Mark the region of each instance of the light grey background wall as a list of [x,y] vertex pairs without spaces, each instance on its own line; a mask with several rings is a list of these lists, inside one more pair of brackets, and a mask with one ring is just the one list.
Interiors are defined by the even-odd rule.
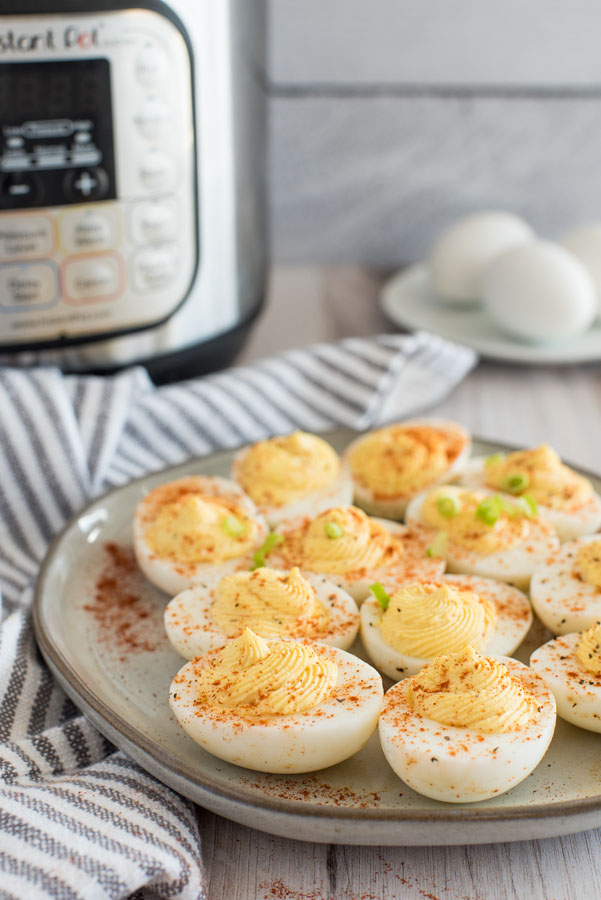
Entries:
[[423,257],[437,232],[458,214],[483,207],[507,208],[522,214],[544,235],[552,237],[573,224],[601,217],[601,4],[596,0],[282,0],[269,0],[270,42],[267,77],[270,97],[272,231],[274,255],[280,261],[356,260],[389,267]]

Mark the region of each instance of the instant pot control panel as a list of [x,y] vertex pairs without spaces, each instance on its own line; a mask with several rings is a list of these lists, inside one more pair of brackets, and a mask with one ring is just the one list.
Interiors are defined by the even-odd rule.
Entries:
[[146,328],[165,320],[182,304],[194,279],[198,261],[197,177],[195,151],[192,63],[189,48],[179,24],[156,11],[137,9],[97,13],[0,17],[0,349],[12,349],[96,339]]

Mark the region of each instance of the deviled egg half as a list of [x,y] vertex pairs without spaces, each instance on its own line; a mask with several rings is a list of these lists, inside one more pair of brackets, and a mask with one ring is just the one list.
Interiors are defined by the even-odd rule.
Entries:
[[517,785],[532,772],[545,754],[553,735],[556,719],[555,700],[544,679],[536,672],[514,659],[486,657],[469,648],[461,652],[437,657],[417,675],[399,682],[386,693],[379,725],[380,739],[385,756],[395,772],[409,787],[433,799],[454,803],[474,802],[494,797]]
[[449,479],[463,468],[471,451],[471,436],[463,426],[451,421],[432,419],[416,419],[378,429],[356,439],[346,449],[343,459],[348,462],[354,482],[354,502],[370,514],[393,519],[402,518],[409,500],[422,491]]
[[528,597],[519,590],[501,582],[466,575],[447,575],[436,581],[409,583],[388,594],[383,584],[372,585],[372,596],[364,601],[361,608],[361,639],[369,658],[376,668],[396,681],[415,674],[440,654],[460,652],[468,647],[491,656],[510,656],[525,638],[533,619]]
[[297,566],[305,570],[324,575],[350,594],[359,605],[368,595],[370,585],[376,581],[385,580],[387,584],[399,584],[408,579],[435,578],[444,572],[445,560],[427,555],[429,535],[422,529],[411,529],[392,521],[371,518],[363,511],[353,506],[330,508],[313,518],[308,517],[281,523],[279,530],[280,541],[269,556],[269,566],[285,569]]
[[214,581],[240,568],[249,568],[253,554],[265,541],[269,527],[251,499],[232,481],[214,476],[190,476],[163,484],[148,493],[138,505],[134,517],[133,530],[134,548],[139,566],[149,580],[164,591],[172,595],[197,582]]
[[601,733],[601,624],[598,622],[583,632],[567,634],[557,637],[536,650],[530,658],[530,666],[544,678],[555,697],[558,715],[565,720],[583,729]]
[[506,454],[497,453],[487,457],[476,457],[469,461],[459,479],[459,483],[471,488],[483,487],[519,497],[527,494],[537,503],[541,513],[555,528],[561,541],[571,540],[598,531],[601,526],[601,496],[595,492],[590,482],[563,463],[557,453],[549,445],[543,444],[535,448]]
[[282,520],[305,515],[313,516],[332,506],[348,504],[352,501],[352,479],[347,465],[342,462],[332,447],[324,440],[316,435],[296,430],[291,434],[260,441],[239,451],[234,459],[231,476],[253,500],[270,525],[274,528]]
[[164,619],[167,636],[178,653],[190,659],[222,646],[242,633],[246,627],[265,639],[287,638],[296,640],[309,639],[345,649],[351,647],[359,627],[359,612],[351,596],[323,576],[310,573],[303,573],[297,568],[284,572],[262,566],[252,571],[239,572],[225,577],[215,586],[197,585],[180,593],[170,601],[165,610]]
[[431,529],[431,549],[445,557],[450,572],[472,574],[508,582],[522,589],[527,589],[532,572],[559,547],[559,540],[552,525],[539,515],[536,502],[528,495],[517,498],[510,498],[484,490],[471,490],[454,486],[444,486],[420,495],[412,500],[407,509],[406,520],[409,525],[422,525]]
[[215,756],[245,768],[274,773],[301,773],[328,767],[348,758],[362,748],[376,728],[383,695],[381,677],[370,665],[342,650],[317,643],[312,644],[286,640],[266,641],[247,628],[242,635],[221,648],[187,663],[174,678],[170,690],[170,706],[180,724],[190,737]]
[[531,602],[538,617],[554,634],[565,634],[586,629],[601,619],[601,535],[593,535],[564,543],[545,563],[535,570],[532,576],[530,587]]

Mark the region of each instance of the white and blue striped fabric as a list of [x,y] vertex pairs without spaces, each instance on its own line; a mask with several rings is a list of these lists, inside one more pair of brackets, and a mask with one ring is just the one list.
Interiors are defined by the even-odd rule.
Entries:
[[297,428],[318,432],[342,425],[362,429],[423,410],[442,399],[476,362],[472,352],[427,334],[346,340],[334,345],[318,345],[193,381],[157,389],[139,367],[112,377],[65,376],[55,369],[0,370],[0,584],[3,603],[0,640],[0,899],[114,900],[118,898],[200,900],[204,897],[202,857],[194,806],[144,772],[95,730],[54,682],[37,651],[32,631],[31,604],[36,575],[51,538],[95,495],[167,465]]

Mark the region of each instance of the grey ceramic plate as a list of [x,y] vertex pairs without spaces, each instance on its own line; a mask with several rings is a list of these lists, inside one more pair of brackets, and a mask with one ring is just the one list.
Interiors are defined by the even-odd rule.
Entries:
[[[577,729],[560,720],[548,753],[535,772],[520,785],[496,799],[469,805],[445,804],[424,798],[410,790],[395,776],[383,757],[376,734],[359,754],[339,765],[314,774],[286,777],[256,773],[224,763],[202,750],[178,728],[166,700],[171,679],[182,663],[162,634],[162,616],[166,598],[131,567],[131,522],[134,508],[147,491],[160,483],[189,473],[228,474],[233,453],[226,452],[145,477],[92,502],[56,539],[42,567],[35,598],[34,621],[39,646],[50,668],[66,691],[102,733],[163,782],[208,809],[246,825],[280,835],[321,842],[393,845],[433,845],[506,841],[555,836],[601,826],[601,736]],[[526,660],[532,650],[551,636],[536,624],[517,656]],[[353,435],[340,431],[329,438],[339,451]],[[502,448],[476,441],[474,452],[489,453]],[[601,479],[592,477],[597,489],[601,489]]]
[[485,358],[532,365],[567,365],[601,360],[601,322],[596,321],[586,333],[563,342],[537,345],[513,339],[498,329],[490,319],[482,307],[463,307],[446,304],[438,299],[429,288],[426,265],[414,265],[391,278],[384,286],[381,293],[381,303],[383,311],[395,324],[405,328],[429,331],[470,347]]

